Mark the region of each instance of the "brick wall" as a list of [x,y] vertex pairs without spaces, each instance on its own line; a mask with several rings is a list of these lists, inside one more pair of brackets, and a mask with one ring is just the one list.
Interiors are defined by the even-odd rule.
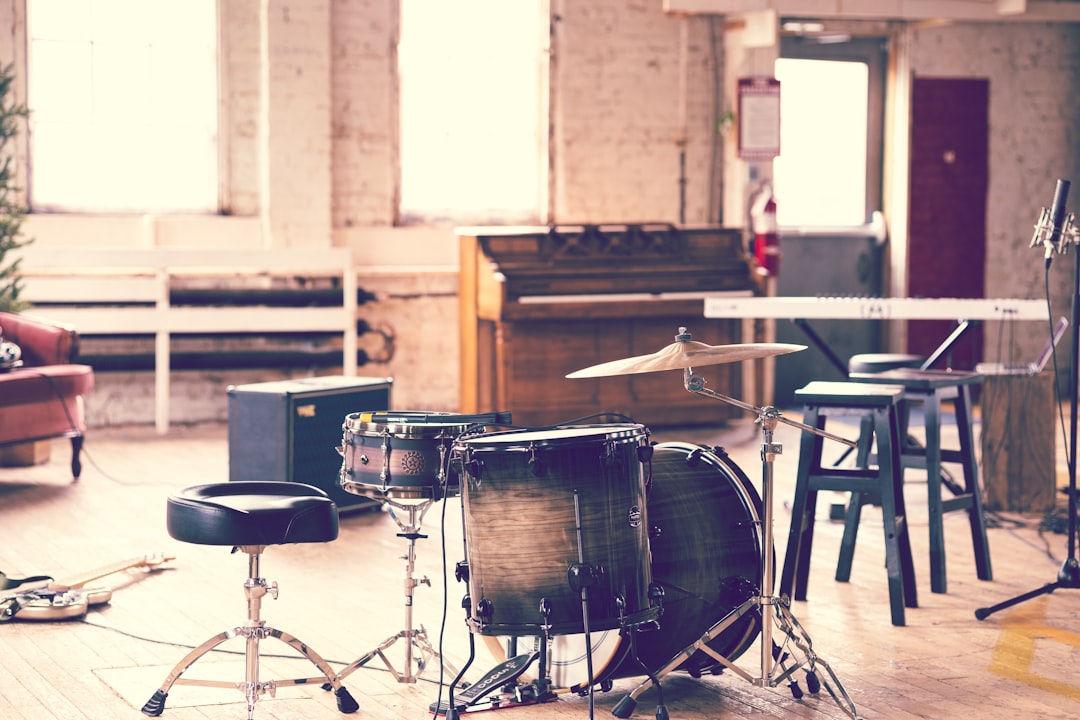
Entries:
[[[263,216],[268,233],[260,241],[285,246],[340,246],[352,248],[360,269],[360,286],[377,288],[387,298],[360,308],[363,317],[391,327],[399,342],[391,363],[363,368],[362,373],[395,376],[395,403],[402,409],[453,410],[457,408],[455,283],[456,241],[451,228],[394,229],[398,172],[395,61],[398,0],[269,0],[265,26],[256,2],[221,2],[225,210],[236,216]],[[677,221],[682,211],[688,224],[719,220],[723,189],[716,180],[724,164],[715,121],[734,101],[721,90],[723,18],[698,16],[684,20],[663,14],[660,0],[552,0],[555,14],[551,62],[551,209],[557,222]],[[989,76],[991,85],[991,173],[987,285],[1002,296],[1038,296],[1039,266],[1027,245],[1039,206],[1049,203],[1057,176],[1074,179],[1073,207],[1080,202],[1080,106],[1080,32],[1077,25],[1013,24],[930,26],[909,32],[912,68],[918,74]],[[222,383],[264,380],[253,372],[246,377],[208,375],[177,382],[176,412],[188,421],[220,417],[225,405]],[[151,422],[152,412],[124,411],[123,397],[137,397],[128,378],[104,376],[88,406],[90,422]],[[0,36],[0,58],[22,67],[22,0],[0,0],[0,17],[12,31]],[[684,46],[687,66],[685,171],[680,164],[680,63]],[[62,245],[81,233],[79,218],[65,230],[50,222],[48,233],[34,233],[39,243]],[[215,234],[202,224],[193,244],[241,242],[226,224]],[[1067,279],[1054,289],[1059,300],[1067,296]],[[764,69],[729,67],[729,75]],[[110,410],[95,414],[94,402]],[[685,180],[685,206],[679,199]]]
[[[989,157],[990,179],[987,202],[985,279],[987,297],[1044,297],[1044,252],[1029,247],[1040,208],[1051,205],[1057,178],[1070,179],[1073,184],[1068,206],[1071,211],[1080,205],[1080,24],[1004,23],[923,28],[910,33],[912,69],[917,76],[989,78]],[[986,358],[1033,356],[1048,337],[1048,328],[1037,323],[1018,323],[1013,336],[1000,337],[995,326],[985,332]],[[1051,277],[1051,293],[1056,316],[1070,314],[1073,263],[1077,259],[1072,253],[1054,262]]]

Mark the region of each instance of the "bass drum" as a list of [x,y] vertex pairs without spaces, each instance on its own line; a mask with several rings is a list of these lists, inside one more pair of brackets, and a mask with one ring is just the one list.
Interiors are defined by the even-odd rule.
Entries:
[[[759,593],[761,586],[761,498],[746,476],[729,458],[701,446],[677,442],[655,445],[646,496],[652,559],[652,582],[665,590],[659,628],[636,632],[637,655],[650,671],[658,670],[745,600]],[[616,631],[590,633],[594,683],[646,674],[631,654],[630,640]],[[579,691],[588,687],[587,645],[583,634],[554,637],[550,654],[549,677],[554,686]],[[709,643],[709,647],[733,662],[755,641],[760,631],[755,611],[742,616]],[[710,655],[697,651],[678,667],[695,675],[717,663]],[[505,659],[507,650],[493,637],[486,644],[496,659]]]

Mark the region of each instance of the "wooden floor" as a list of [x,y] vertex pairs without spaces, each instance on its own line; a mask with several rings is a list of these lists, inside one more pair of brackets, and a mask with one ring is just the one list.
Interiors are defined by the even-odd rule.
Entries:
[[[161,437],[148,427],[99,431],[87,438],[87,464],[80,482],[69,483],[67,441],[56,441],[49,464],[0,470],[0,569],[11,577],[47,573],[61,580],[115,562],[159,554],[175,557],[156,571],[130,570],[101,581],[113,589],[111,603],[92,608],[84,619],[53,622],[13,621],[0,626],[0,718],[29,720],[133,718],[187,649],[244,621],[246,557],[223,548],[176,543],[165,531],[165,496],[182,486],[228,480],[227,427],[215,425],[175,429]],[[1067,589],[1024,602],[979,622],[973,611],[1053,582],[1068,552],[1065,534],[1042,528],[1042,515],[992,514],[990,536],[994,581],[976,580],[969,532],[962,514],[947,517],[948,593],[932,594],[929,589],[925,488],[913,473],[906,484],[921,606],[908,610],[906,628],[890,625],[879,510],[865,511],[851,582],[839,584],[832,579],[842,526],[828,521],[828,500],[820,509],[808,601],[792,603],[791,610],[864,718],[1080,718],[1080,593]],[[271,547],[263,558],[262,575],[280,585],[280,598],[264,602],[263,615],[270,625],[298,636],[339,669],[405,628],[405,544],[392,517],[383,511],[343,516],[340,537],[330,544]],[[453,565],[463,556],[461,500],[454,498],[432,505],[422,524],[428,538],[417,541],[416,577],[431,580],[415,588],[414,621],[455,668],[463,667],[474,639],[478,656],[465,678],[473,681],[496,663],[487,639],[469,635],[460,606],[465,587],[453,577]],[[848,714],[824,692],[795,699],[786,687],[761,687],[729,673],[695,679],[677,671],[663,680],[663,695],[670,717],[684,720],[769,717],[842,718]],[[438,666],[430,665],[416,683],[399,683],[377,658],[343,680],[361,707],[354,718],[428,718],[428,706],[440,696]],[[722,429],[656,430],[652,439],[723,445],[756,486],[761,482],[760,434],[745,420]],[[238,690],[176,685],[169,695],[164,717],[179,720],[245,718],[248,712]],[[520,720],[605,717],[639,679],[619,678],[611,691],[584,697],[561,691],[554,702],[500,710]],[[340,718],[333,696],[314,685],[282,687],[256,704],[255,717],[272,720]],[[782,562],[798,455],[798,430],[781,423],[775,437],[784,446],[775,468],[777,555]],[[262,678],[311,676],[315,668],[276,640],[265,640]],[[242,656],[217,652],[193,665],[186,676],[242,682]],[[546,539],[531,530],[531,518],[523,515],[506,543],[526,557],[544,553]],[[735,661],[753,677],[761,677],[757,642]],[[652,688],[640,696],[634,717],[654,717],[656,694]],[[405,670],[406,646],[398,641],[386,654],[399,673]],[[685,520],[708,530],[711,518],[688,506]],[[221,648],[242,652],[242,641],[235,638]]]

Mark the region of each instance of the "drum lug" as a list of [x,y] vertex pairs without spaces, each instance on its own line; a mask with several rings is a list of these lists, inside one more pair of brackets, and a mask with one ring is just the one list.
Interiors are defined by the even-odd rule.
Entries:
[[481,598],[476,607],[476,615],[478,620],[482,623],[490,623],[493,617],[494,610],[493,603],[487,598]]
[[537,453],[536,447],[534,445],[530,445],[529,454],[529,458],[527,462],[528,467],[534,477],[539,477],[543,472],[543,465]]
[[380,476],[380,480],[384,486],[391,481],[390,460],[392,449],[389,435],[384,432],[382,444],[380,448],[383,455],[383,464]]
[[586,587],[591,587],[599,583],[603,576],[603,568],[575,562],[568,567],[567,574],[568,581],[570,586],[574,592],[579,592]]
[[468,582],[469,578],[469,566],[467,561],[458,561],[455,566],[455,577],[458,582]]
[[463,472],[475,481],[475,485],[479,488],[482,472],[482,464],[477,460],[469,460],[463,462],[462,465]]
[[703,451],[703,448],[698,447],[692,450],[685,459],[686,466],[693,468],[696,467],[700,464]]
[[661,585],[654,583],[650,583],[648,590],[648,596],[650,600],[650,607],[662,607],[665,594],[665,590]]
[[542,626],[544,630],[545,639],[547,638],[550,625],[549,621],[552,610],[550,602],[546,597],[542,597],[539,603],[538,610],[543,620]]
[[644,464],[651,462],[654,454],[654,446],[650,444],[651,445],[642,445],[637,448],[637,456],[640,462]]

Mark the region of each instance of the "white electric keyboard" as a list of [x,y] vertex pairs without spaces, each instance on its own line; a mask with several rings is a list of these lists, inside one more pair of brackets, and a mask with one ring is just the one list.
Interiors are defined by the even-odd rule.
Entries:
[[1046,301],[1030,299],[909,298],[829,297],[718,297],[706,297],[704,304],[704,317],[710,318],[845,319],[952,320],[1048,320]]

